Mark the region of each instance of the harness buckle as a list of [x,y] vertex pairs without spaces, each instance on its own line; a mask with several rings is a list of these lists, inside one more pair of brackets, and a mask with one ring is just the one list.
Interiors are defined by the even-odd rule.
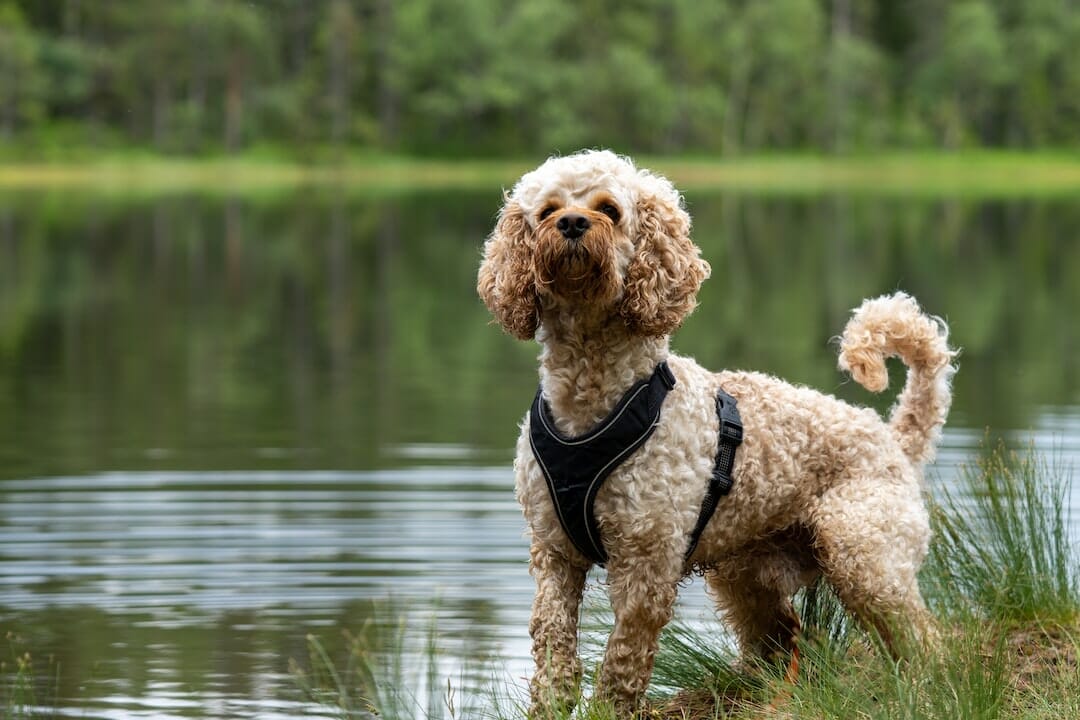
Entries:
[[743,436],[743,429],[741,424],[728,419],[721,419],[720,436],[722,441],[727,441],[734,445],[741,443]]
[[719,432],[719,442],[727,441],[734,446],[740,444],[743,438],[743,428],[733,398],[730,403],[725,401],[724,392],[720,391],[716,398],[716,405],[720,423]]

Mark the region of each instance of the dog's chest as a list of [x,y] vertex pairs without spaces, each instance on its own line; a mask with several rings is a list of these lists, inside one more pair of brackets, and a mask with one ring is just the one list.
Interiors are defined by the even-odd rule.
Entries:
[[[527,417],[518,451],[518,495],[535,540],[563,544],[569,541],[585,556],[601,564],[605,558],[599,535],[608,543],[632,540],[634,536],[665,537],[685,542],[697,522],[716,462],[717,426],[715,387],[703,387],[693,382],[671,387],[659,413],[646,403],[638,403],[638,421],[627,424],[622,442],[641,440],[636,446],[620,449],[618,442],[596,456],[586,448],[557,441],[538,451],[536,422],[544,422],[544,415],[533,413],[531,426]],[[569,480],[556,478],[553,467],[570,471]],[[568,496],[579,492],[578,501],[560,502],[560,493]],[[555,459],[559,450],[570,450],[560,459]],[[638,432],[647,429],[646,437],[640,438]],[[628,403],[625,413],[635,412]]]

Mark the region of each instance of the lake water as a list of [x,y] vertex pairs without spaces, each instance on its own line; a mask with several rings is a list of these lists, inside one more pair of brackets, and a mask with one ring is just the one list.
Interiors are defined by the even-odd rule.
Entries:
[[[304,190],[237,198],[185,195],[137,199],[90,193],[0,194],[0,630],[13,634],[10,653],[32,651],[41,701],[62,716],[86,718],[262,718],[334,715],[304,700],[289,663],[307,664],[309,633],[343,662],[343,630],[358,630],[370,619],[401,615],[420,637],[435,623],[441,671],[452,675],[474,658],[491,658],[511,684],[529,672],[527,622],[533,590],[509,466],[518,423],[536,388],[535,346],[514,341],[493,326],[473,290],[479,249],[499,206],[499,189],[486,192],[371,195]],[[953,342],[963,348],[951,417],[930,487],[944,484],[992,438],[1034,447],[1066,472],[1080,460],[1080,203],[1071,198],[978,200],[862,196],[766,197],[688,193],[697,241],[714,268],[697,310],[673,344],[709,366],[761,369],[886,411],[894,396],[872,397],[836,372],[834,337],[861,298],[903,288],[951,324]],[[724,639],[695,582],[684,591],[679,615]]]

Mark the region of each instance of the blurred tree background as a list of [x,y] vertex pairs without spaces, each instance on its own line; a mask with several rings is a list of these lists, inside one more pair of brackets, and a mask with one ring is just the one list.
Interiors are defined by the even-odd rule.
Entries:
[[183,0],[0,0],[0,144],[20,148],[137,146],[175,154],[208,154],[264,147],[317,148],[344,144],[377,152],[452,156],[505,155],[602,145],[644,152],[727,155],[767,151],[814,150],[853,152],[888,148],[1061,147],[1076,144],[1080,121],[1080,0],[722,0]]

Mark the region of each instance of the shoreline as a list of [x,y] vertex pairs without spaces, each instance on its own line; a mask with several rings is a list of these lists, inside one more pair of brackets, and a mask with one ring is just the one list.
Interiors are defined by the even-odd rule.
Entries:
[[[508,188],[522,173],[535,166],[541,159],[446,160],[348,154],[336,161],[306,161],[252,154],[224,157],[193,158],[146,154],[107,154],[74,161],[32,160],[0,161],[0,191],[72,190],[128,194],[151,194],[192,191],[247,194],[277,190],[342,188],[350,192],[396,192],[418,190]],[[947,196],[985,198],[1080,194],[1080,153],[1071,151],[1027,153],[979,150],[951,153],[901,152],[840,156],[786,154],[722,158],[670,156],[639,156],[636,164],[664,173],[685,191],[797,195],[845,194],[895,196]]]

